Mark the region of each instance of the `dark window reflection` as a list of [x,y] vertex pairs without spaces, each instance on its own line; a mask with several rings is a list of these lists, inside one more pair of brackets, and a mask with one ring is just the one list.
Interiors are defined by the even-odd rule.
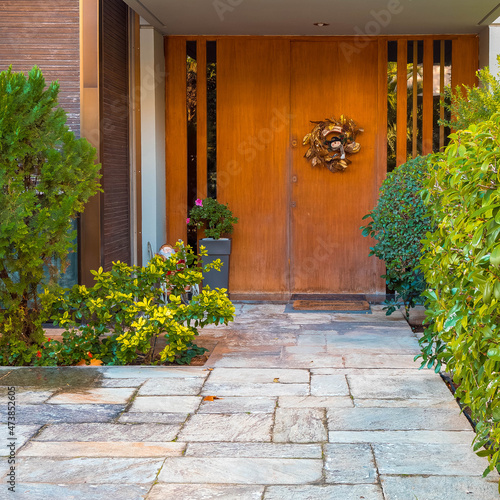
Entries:
[[216,41],[207,41],[206,45],[207,55],[207,147],[207,191],[208,197],[217,199],[217,157],[216,153],[217,141],[217,129],[216,125],[217,113],[216,80],[217,58]]

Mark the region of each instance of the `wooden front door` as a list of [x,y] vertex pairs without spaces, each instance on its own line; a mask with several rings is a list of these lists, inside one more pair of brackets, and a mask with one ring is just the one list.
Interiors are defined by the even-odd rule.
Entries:
[[[378,44],[376,40],[357,53],[350,53],[350,60],[345,58],[341,43],[336,41],[313,42],[293,41],[291,45],[291,110],[292,114],[291,217],[291,288],[294,293],[379,293],[384,291],[384,284],[380,277],[382,271],[377,259],[368,257],[371,242],[361,236],[362,217],[376,205],[379,187],[385,171],[382,152],[377,150],[378,134],[386,132],[379,129],[380,121],[378,106],[379,95]],[[343,173],[332,173],[324,167],[315,167],[303,157],[306,150],[301,139],[315,127],[310,121],[318,121],[333,117],[339,118],[342,113],[352,119],[365,131],[358,136],[362,151],[351,157],[352,163]]]
[[[373,241],[361,236],[362,219],[375,205],[387,168],[388,67],[390,42],[384,37],[361,40],[344,37],[317,38],[273,37],[215,37],[217,46],[216,81],[217,94],[216,105],[217,199],[227,203],[239,219],[233,235],[229,289],[233,297],[284,298],[293,293],[385,293],[383,263],[368,254]],[[167,100],[166,149],[167,207],[167,242],[186,238],[187,198],[205,197],[207,190],[206,77],[205,45],[210,38],[198,37],[199,69],[197,192],[188,194],[188,157],[186,143],[186,37],[168,37],[166,45]],[[301,142],[314,126],[311,122],[333,117],[338,118],[342,113],[352,119],[365,131],[359,137],[361,151],[351,157],[352,163],[344,173],[333,173],[322,167],[315,167],[303,157],[307,149]],[[423,42],[426,48],[423,65],[425,82],[423,94],[424,105],[422,135],[425,153],[429,152],[433,134],[433,75],[439,67],[434,38],[428,36]],[[410,60],[407,56],[408,38],[397,39],[397,63],[404,85],[398,90],[397,135],[398,159],[407,158],[407,73]],[[453,37],[453,61],[452,84],[472,83],[477,60],[477,37]]]

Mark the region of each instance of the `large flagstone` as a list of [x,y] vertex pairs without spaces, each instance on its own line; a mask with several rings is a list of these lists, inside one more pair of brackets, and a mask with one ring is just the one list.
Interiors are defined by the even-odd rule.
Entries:
[[304,484],[319,481],[322,476],[322,461],[311,459],[253,458],[224,458],[214,457],[208,458],[186,457],[175,457],[166,459],[158,479],[160,483],[188,483],[211,484],[241,484],[245,485],[252,484]]

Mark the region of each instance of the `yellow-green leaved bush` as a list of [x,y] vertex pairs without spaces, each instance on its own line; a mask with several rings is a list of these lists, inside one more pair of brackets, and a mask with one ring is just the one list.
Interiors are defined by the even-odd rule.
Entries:
[[429,287],[427,293],[427,316],[431,323],[421,340],[423,366],[434,367],[438,372],[444,364],[458,386],[456,394],[464,405],[470,407],[473,420],[477,422],[474,446],[476,451],[484,447],[478,454],[488,456],[490,465],[486,472],[492,471],[500,462],[500,397],[498,390],[500,383],[500,113],[496,113],[489,120],[450,135],[451,141],[445,152],[434,159],[436,168],[421,194],[434,215],[437,230],[425,238],[421,267]]
[[[36,364],[64,364],[65,359],[74,351],[79,351],[81,342],[85,341],[85,351],[91,354],[90,358],[97,359],[108,365],[138,363],[152,364],[174,362],[182,364],[189,363],[194,356],[201,354],[206,350],[193,344],[199,329],[209,324],[226,324],[234,319],[235,310],[224,289],[204,289],[197,295],[186,298],[185,289],[202,283],[202,273],[212,268],[219,269],[222,264],[219,260],[202,268],[199,257],[189,248],[178,242],[175,254],[168,259],[156,256],[145,266],[132,266],[119,262],[114,263],[110,271],[93,271],[95,283],[94,287],[77,286],[57,294],[46,294],[44,300],[53,310],[52,320],[66,330],[63,340],[59,345],[53,341],[42,351],[42,357]],[[161,337],[165,345],[161,350],[156,348]]]

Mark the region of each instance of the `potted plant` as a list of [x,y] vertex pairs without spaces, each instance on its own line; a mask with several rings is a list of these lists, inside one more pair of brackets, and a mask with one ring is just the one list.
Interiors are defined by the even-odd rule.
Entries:
[[186,221],[189,226],[199,229],[204,229],[204,237],[200,241],[201,246],[205,247],[207,255],[203,255],[200,248],[204,266],[218,259],[223,263],[221,271],[212,270],[204,274],[203,278],[203,282],[205,286],[209,285],[211,289],[218,288],[228,289],[229,275],[229,256],[231,252],[231,239],[224,237],[233,233],[233,225],[238,222],[238,218],[234,217],[227,204],[223,204],[212,198],[207,198],[203,200],[197,199],[194,206],[189,213],[189,217]]

